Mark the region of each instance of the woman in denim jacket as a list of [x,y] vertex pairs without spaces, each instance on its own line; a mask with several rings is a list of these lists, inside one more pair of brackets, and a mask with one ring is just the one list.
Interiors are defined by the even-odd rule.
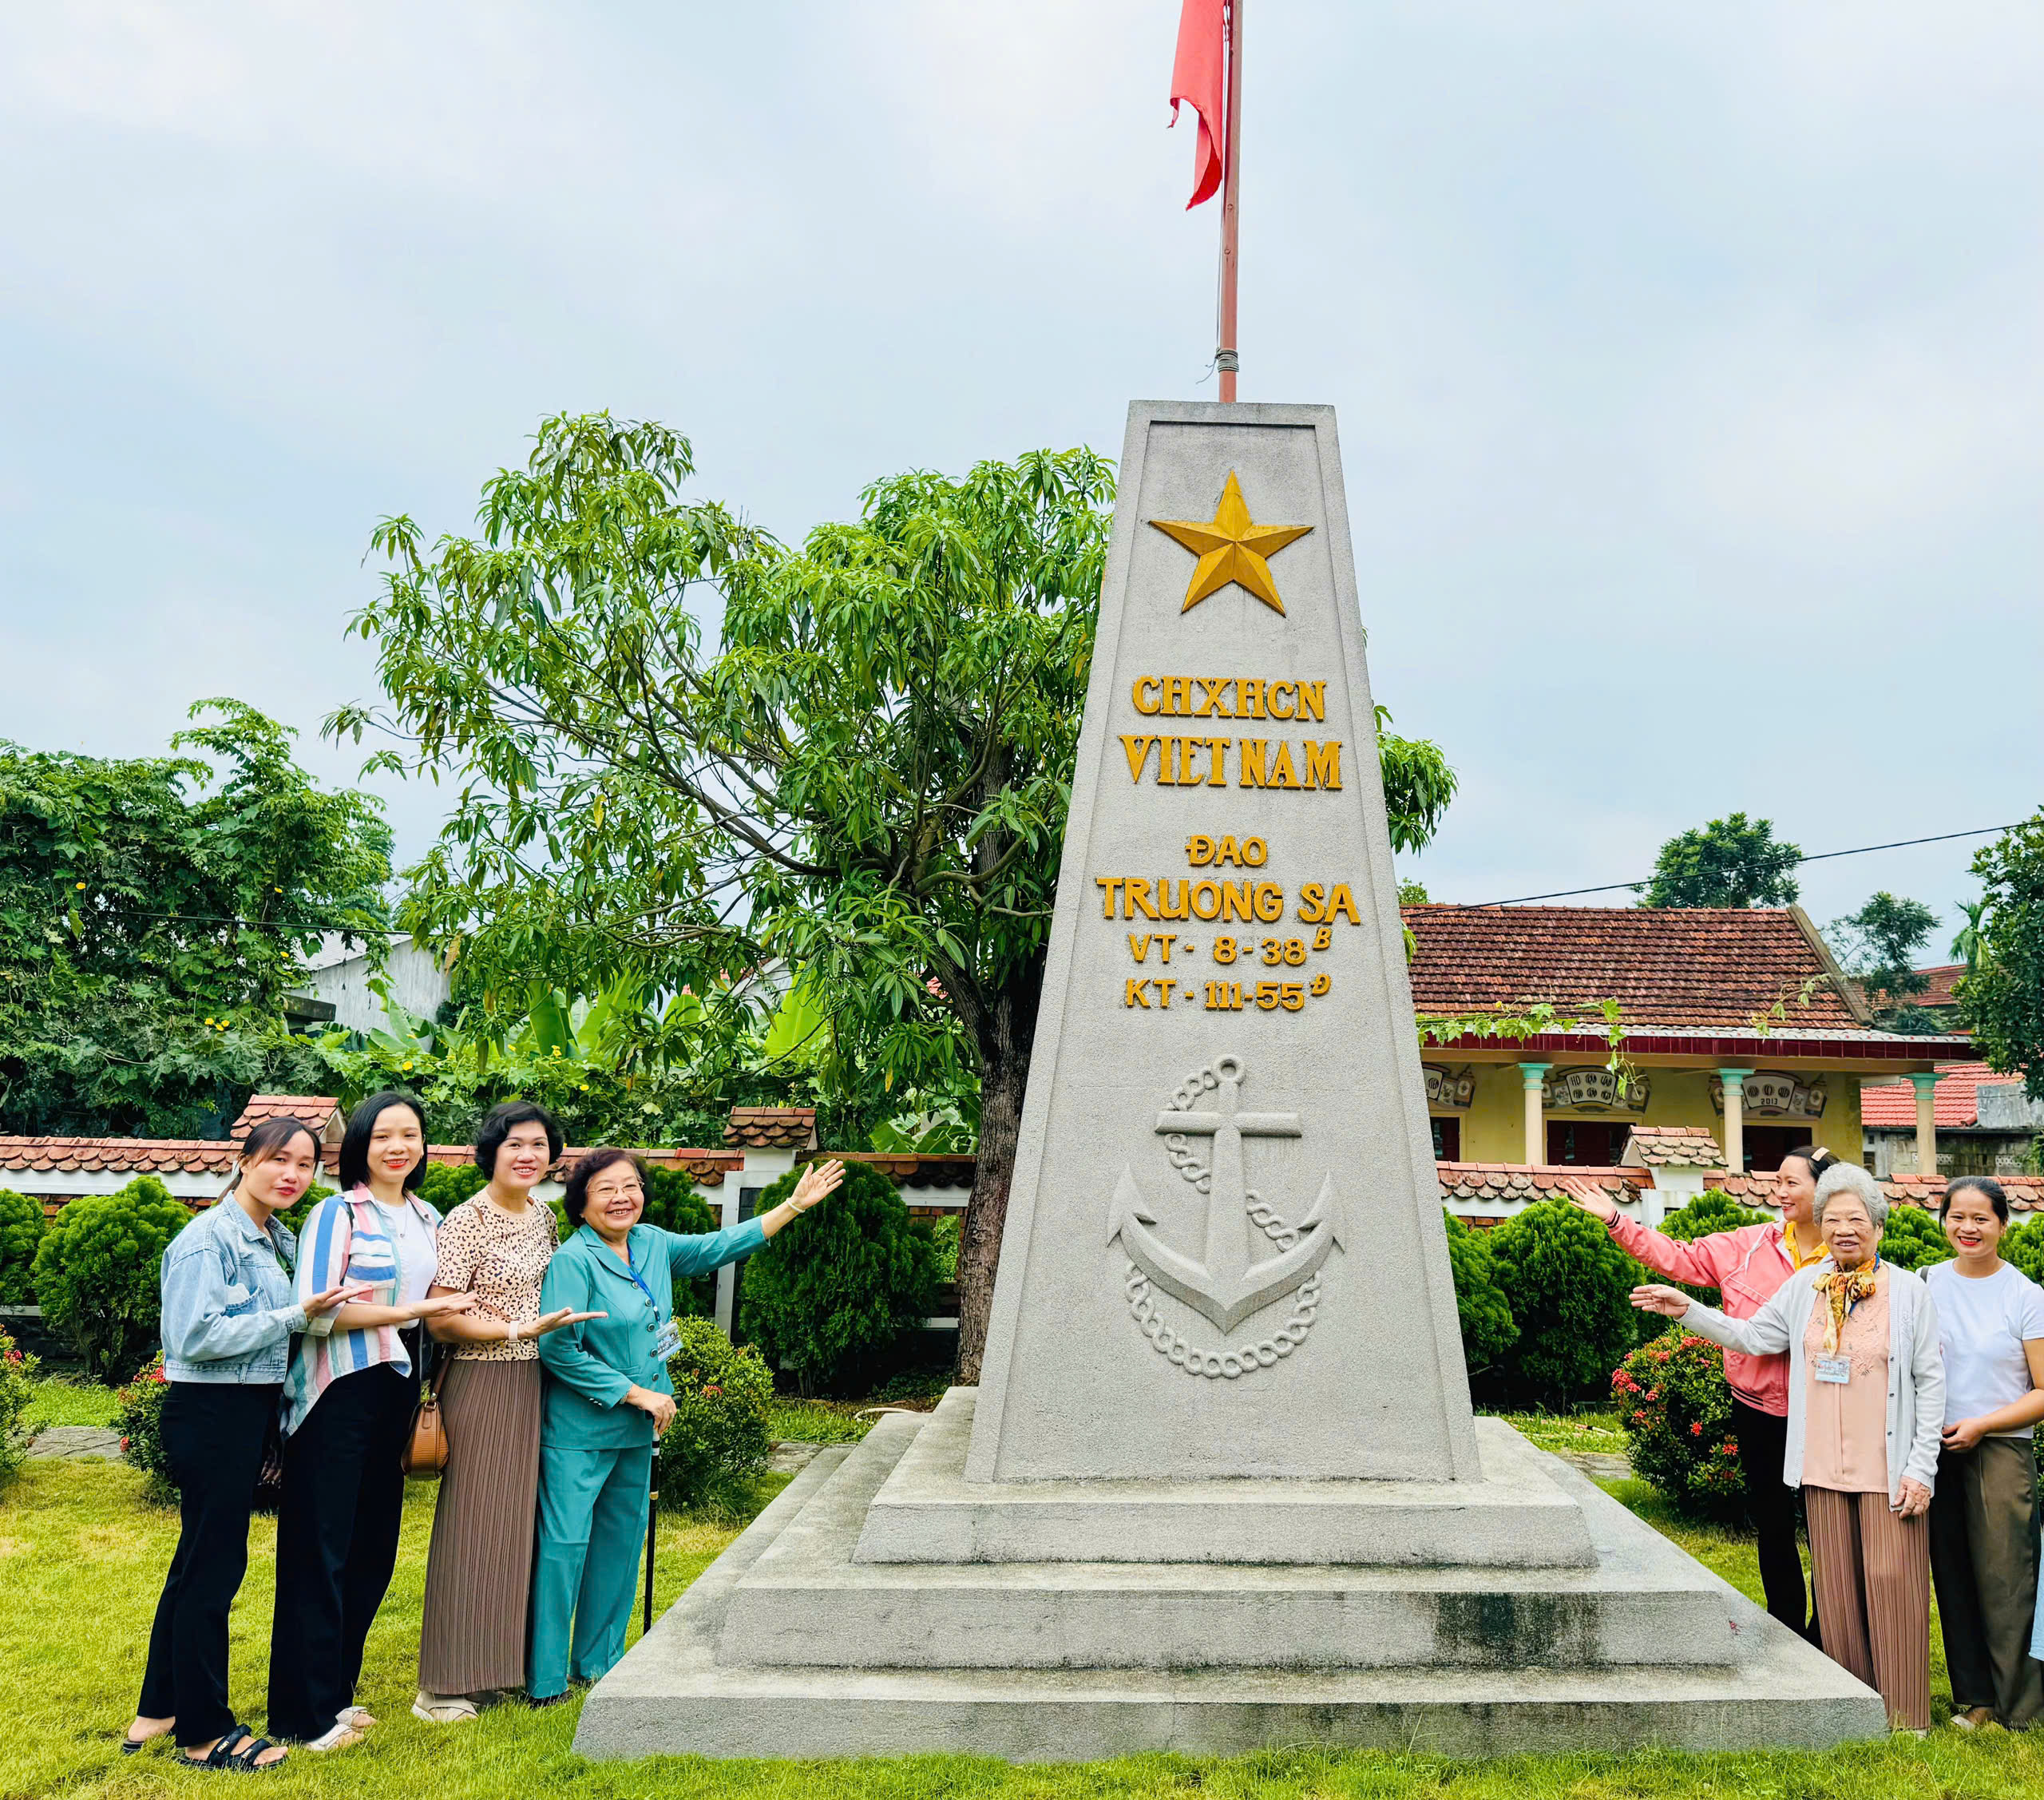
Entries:
[[302,1197],[318,1173],[318,1141],[310,1126],[295,1118],[275,1117],[255,1126],[243,1143],[232,1183],[219,1203],[192,1219],[164,1251],[160,1265],[161,1335],[168,1391],[161,1413],[161,1438],[179,1493],[182,1529],[154,1620],[137,1713],[121,1748],[129,1753],[173,1731],[183,1758],[199,1766],[251,1770],[274,1767],[287,1753],[238,1723],[228,1703],[228,1613],[246,1568],[249,1517],[287,1363],[291,1335],[350,1296],[339,1286],[299,1302],[292,1292],[293,1234],[275,1217]]

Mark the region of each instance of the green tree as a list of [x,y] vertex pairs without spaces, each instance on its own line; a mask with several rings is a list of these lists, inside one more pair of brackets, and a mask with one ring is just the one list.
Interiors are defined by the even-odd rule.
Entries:
[[34,1283],[47,1322],[71,1338],[93,1381],[125,1380],[142,1362],[160,1317],[160,1271],[162,1253],[192,1216],[157,1179],[143,1175],[113,1194],[82,1197],[69,1202],[52,1221],[35,1257]]
[[1519,1330],[1510,1303],[1499,1284],[1487,1230],[1474,1229],[1452,1214],[1444,1213],[1460,1331],[1467,1366],[1472,1377],[1495,1366],[1518,1340]]
[[1563,1201],[1536,1202],[1489,1231],[1488,1237],[1501,1287],[1510,1302],[1519,1333],[1511,1377],[1521,1397],[1544,1404],[1567,1404],[1606,1393],[1614,1372],[1637,1342],[1630,1291],[1643,1278],[1639,1265],[1619,1249],[1600,1221]]
[[0,1128],[25,1134],[221,1136],[263,1069],[267,1035],[283,1035],[283,996],[299,978],[298,959],[331,926],[380,934],[386,922],[377,888],[389,875],[389,836],[374,801],[360,792],[323,791],[291,760],[289,731],[239,702],[212,700],[192,708],[207,721],[172,738],[171,757],[122,761],[30,751],[0,742]]
[[[464,981],[485,990],[518,991],[535,978],[585,993],[622,981],[643,994],[729,993],[729,969],[792,969],[811,1015],[818,1079],[945,1095],[976,1086],[980,1104],[977,1174],[961,1251],[961,1372],[976,1379],[1019,1131],[1107,541],[1111,466],[1084,449],[981,463],[961,480],[919,471],[875,482],[854,521],[818,526],[797,549],[778,545],[715,502],[682,498],[694,466],[688,442],[665,428],[595,416],[546,420],[526,467],[502,471],[485,486],[480,536],[426,544],[410,518],[386,520],[372,540],[393,566],[353,628],[374,644],[389,713],[344,708],[329,728],[394,734],[382,766],[456,783],[462,801],[415,878],[404,921],[436,942],[459,943]],[[1387,736],[1381,745],[1395,843],[1414,849],[1432,834],[1454,780],[1434,747]],[[701,621],[721,609],[721,636],[712,651]]]
[[1775,839],[1771,820],[1749,820],[1741,811],[1667,839],[1658,853],[1653,876],[1639,902],[1642,906],[1676,908],[1781,906],[1793,904],[1800,891],[1790,872],[1802,857],[1798,846]]
[[0,1305],[26,1305],[33,1302],[33,1263],[46,1227],[43,1207],[38,1201],[10,1190],[0,1189]]
[[1982,926],[1988,901],[1984,897],[1969,902],[1959,902],[1967,922],[1955,937],[1949,953],[1961,961],[1969,975],[1977,969],[1983,944]]
[[[929,1231],[912,1222],[892,1182],[868,1165],[849,1162],[839,1188],[755,1254],[746,1265],[740,1300],[741,1334],[758,1346],[770,1365],[790,1366],[805,1393],[863,1385],[900,1338],[929,1315],[937,1284],[936,1254]],[[791,1193],[802,1172],[793,1170],[767,1188],[758,1203],[763,1214]]]
[[1975,854],[1971,870],[1984,884],[1977,962],[1958,984],[1956,993],[1962,1014],[1995,1071],[2023,1075],[2029,1097],[2044,1100],[2044,809]]
[[1884,891],[1876,892],[1856,912],[1832,922],[1824,933],[1844,969],[1858,981],[1873,1010],[1875,1022],[1884,1029],[1911,1034],[1935,1033],[1945,1029],[1939,1020],[1914,1001],[1928,988],[1928,978],[1914,967],[1937,923],[1937,915],[1927,905]]

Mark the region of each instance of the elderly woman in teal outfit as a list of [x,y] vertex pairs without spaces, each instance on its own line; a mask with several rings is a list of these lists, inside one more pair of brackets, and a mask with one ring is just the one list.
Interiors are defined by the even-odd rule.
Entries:
[[561,1699],[570,1680],[599,1679],[622,1655],[646,1530],[653,1444],[675,1412],[666,1363],[679,1342],[671,1311],[674,1280],[707,1272],[747,1255],[838,1186],[843,1169],[837,1162],[808,1170],[786,1202],[743,1224],[711,1235],[678,1235],[642,1223],[645,1172],[629,1152],[603,1148],[582,1156],[567,1181],[564,1205],[576,1231],[547,1265],[540,1308],[598,1315],[539,1340],[539,1354],[549,1376],[542,1413],[537,1551],[533,1599],[529,1696],[538,1706]]

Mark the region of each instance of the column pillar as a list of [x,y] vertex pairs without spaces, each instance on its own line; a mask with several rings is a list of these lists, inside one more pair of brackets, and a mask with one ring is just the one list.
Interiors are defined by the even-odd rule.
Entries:
[[1523,1061],[1518,1064],[1523,1086],[1525,1166],[1531,1167],[1545,1163],[1545,1155],[1543,1086],[1545,1075],[1553,1065],[1547,1062]]
[[1729,1173],[1744,1174],[1743,1124],[1743,1080],[1755,1072],[1750,1068],[1720,1068],[1717,1072],[1722,1084],[1723,1110],[1723,1148]]
[[1921,1175],[1935,1176],[1937,1171],[1935,1120],[1935,1089],[1939,1078],[1936,1070],[1911,1072],[1910,1077],[1915,1095],[1917,1172]]

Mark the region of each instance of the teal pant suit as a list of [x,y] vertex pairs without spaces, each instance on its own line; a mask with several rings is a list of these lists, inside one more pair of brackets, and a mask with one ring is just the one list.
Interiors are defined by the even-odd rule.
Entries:
[[535,1699],[563,1693],[569,1679],[599,1679],[622,1656],[647,1528],[654,1432],[648,1414],[622,1402],[631,1386],[672,1393],[659,1342],[671,1319],[673,1281],[710,1271],[758,1249],[765,1235],[757,1219],[714,1235],[679,1235],[641,1223],[628,1233],[629,1266],[588,1225],[580,1227],[552,1257],[541,1285],[541,1311],[568,1308],[608,1315],[541,1337],[537,1350],[549,1376],[544,1398],[529,1691]]

